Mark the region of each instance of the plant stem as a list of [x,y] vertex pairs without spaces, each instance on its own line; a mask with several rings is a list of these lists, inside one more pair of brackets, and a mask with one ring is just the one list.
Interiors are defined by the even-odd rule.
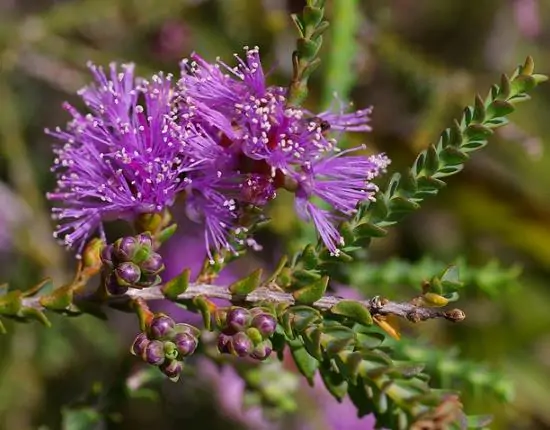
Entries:
[[[256,305],[268,303],[291,306],[297,304],[292,294],[261,286],[245,296],[233,294],[228,287],[202,283],[189,284],[188,289],[177,297],[176,301],[188,301],[200,296],[210,298],[227,300],[233,303],[246,303],[250,305]],[[462,321],[465,317],[464,311],[458,309],[454,309],[446,311],[435,308],[422,307],[408,302],[393,302],[376,296],[371,299],[359,301],[374,316],[381,316],[392,315],[400,317],[412,322],[417,322],[432,319],[443,318],[455,322]],[[144,302],[166,300],[159,285],[142,289],[130,289],[122,296],[111,296],[106,299],[105,304],[115,306],[130,300]],[[310,305],[314,308],[326,312],[345,299],[334,296],[326,296]],[[38,297],[23,298],[23,307],[29,307],[42,311],[46,309],[40,304]],[[85,296],[79,296],[77,300],[85,300]]]

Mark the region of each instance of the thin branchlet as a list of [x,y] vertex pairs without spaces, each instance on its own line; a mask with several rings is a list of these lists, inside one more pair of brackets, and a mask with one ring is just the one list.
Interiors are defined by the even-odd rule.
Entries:
[[[269,303],[290,306],[298,304],[292,294],[266,287],[259,287],[252,292],[244,296],[232,293],[227,286],[223,286],[201,283],[190,284],[185,292],[177,296],[176,301],[188,301],[200,296],[215,299],[224,299],[236,304],[246,304],[252,306]],[[461,309],[444,310],[419,306],[408,302],[394,302],[376,296],[370,299],[358,301],[374,316],[383,316],[392,315],[403,318],[412,322],[418,322],[433,319],[443,318],[455,322],[461,321],[466,317]],[[137,300],[148,302],[166,299],[162,291],[162,286],[156,286],[140,289],[129,289],[125,294],[117,296],[110,296],[106,298],[104,304],[108,306],[116,306],[126,301]],[[340,297],[327,295],[309,306],[324,312],[328,311],[344,299]],[[42,311],[46,309],[41,305],[38,297],[23,298],[23,306]],[[86,298],[75,296],[75,303]]]

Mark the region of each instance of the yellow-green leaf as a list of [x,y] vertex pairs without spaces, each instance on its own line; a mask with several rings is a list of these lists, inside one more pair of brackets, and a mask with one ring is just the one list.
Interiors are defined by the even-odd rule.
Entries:
[[357,301],[351,300],[342,300],[330,309],[331,313],[349,318],[358,323],[365,325],[372,325],[373,321],[372,317],[368,309],[362,304]]

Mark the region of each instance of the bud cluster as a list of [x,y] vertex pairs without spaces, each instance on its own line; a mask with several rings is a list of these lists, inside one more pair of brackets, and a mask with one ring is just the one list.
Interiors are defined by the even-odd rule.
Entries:
[[183,363],[184,359],[192,354],[196,350],[198,343],[199,330],[191,325],[180,323],[176,324],[173,319],[166,315],[162,314],[157,314],[151,321],[146,331],[137,335],[131,349],[132,354],[141,357],[146,363],[156,366],[167,376],[172,379],[177,379],[183,368]]
[[161,280],[159,274],[164,268],[162,257],[153,250],[153,242],[151,234],[147,232],[134,236],[119,238],[114,244],[106,245],[101,252],[101,259],[104,265],[106,271],[105,280],[106,286],[111,294],[123,294],[130,288],[136,288],[140,289],[158,284]]
[[277,325],[276,318],[269,312],[261,308],[254,308],[250,310],[239,307],[232,307],[224,310],[220,309],[216,314],[216,322],[221,332],[218,338],[218,350],[222,353],[228,353],[240,357],[250,357],[259,360],[264,360],[272,353],[272,344],[269,338],[274,334]]

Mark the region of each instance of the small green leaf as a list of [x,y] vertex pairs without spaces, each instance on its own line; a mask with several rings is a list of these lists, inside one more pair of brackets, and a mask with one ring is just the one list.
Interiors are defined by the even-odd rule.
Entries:
[[376,237],[374,238],[385,237],[387,234],[387,230],[376,225],[368,222],[364,222],[355,228],[355,232],[357,236],[362,238],[367,237]]
[[446,165],[458,165],[463,163],[468,160],[469,156],[461,151],[457,148],[453,146],[448,146],[442,151],[440,155]]
[[[393,196],[396,192],[399,187],[401,176],[399,172],[395,172],[392,176],[388,184],[386,194],[389,197]],[[425,151],[420,155],[423,155],[423,160],[426,156],[426,151]]]
[[161,291],[166,298],[170,300],[175,301],[179,295],[184,293],[187,289],[189,285],[190,276],[191,270],[186,268],[183,272],[166,283],[161,287]]
[[330,25],[328,21],[323,21],[318,25],[312,33],[311,38],[317,40],[319,43],[320,36],[323,33],[328,29]]
[[373,324],[373,320],[371,315],[368,309],[362,304],[357,301],[351,300],[342,300],[330,309],[331,313],[349,318],[358,323],[369,326]]
[[296,14],[291,14],[291,18],[297,29],[299,33],[303,38],[304,35],[304,26],[302,22],[301,17]]
[[1,320],[0,321],[0,334],[6,334],[7,332],[7,331]]
[[261,281],[262,273],[261,267],[253,272],[247,277],[237,281],[230,285],[228,289],[232,294],[236,295],[245,296],[249,294],[253,291],[260,285]]
[[541,74],[533,74],[532,77],[538,85],[539,84],[545,82],[548,80],[548,76]]
[[22,308],[21,312],[21,316],[25,318],[34,319],[38,321],[46,327],[50,328],[51,327],[51,323],[43,312],[37,309],[29,307],[25,308]]
[[328,326],[322,326],[321,345],[330,356],[338,353],[355,343],[356,339],[356,335],[354,331],[348,327],[340,325]]
[[494,133],[490,128],[480,124],[471,124],[466,128],[466,133],[468,140],[485,140]]
[[55,289],[51,294],[40,297],[39,301],[42,306],[47,309],[55,311],[61,311],[70,310],[72,304],[73,296],[73,291],[71,286],[65,286]]
[[375,350],[365,350],[359,351],[363,359],[361,363],[360,370],[360,374],[366,376],[372,376],[391,368],[393,364],[391,357],[381,351],[377,349]]
[[374,220],[382,220],[386,218],[389,212],[386,195],[380,192],[376,194],[376,201],[369,203],[369,212],[371,213]]
[[458,293],[459,292],[454,291],[450,293],[448,293],[443,295],[448,302],[453,302],[458,301],[458,300],[460,297]]
[[527,92],[531,90],[535,87],[537,83],[532,76],[524,75],[520,75],[513,79],[511,83],[512,93],[515,94],[519,94]]
[[353,261],[353,257],[345,252],[341,248],[337,255],[332,254],[328,249],[324,249],[320,254],[320,258],[324,264],[336,264],[342,262],[348,263]]
[[340,234],[341,234],[345,244],[352,244],[354,241],[354,232],[349,222],[345,221],[340,224],[339,229]]
[[395,196],[390,201],[390,206],[392,213],[407,213],[418,209],[420,206],[419,204],[409,199],[399,196]]
[[318,323],[321,319],[321,314],[316,309],[306,306],[293,306],[288,308],[283,315],[288,318],[288,323],[292,331],[297,331],[295,332],[300,333],[306,329],[310,325]]
[[280,272],[276,278],[277,285],[281,287],[282,288],[287,288],[291,286],[292,284],[292,274],[293,270],[289,267],[283,267]]
[[177,229],[177,224],[173,224],[163,229],[155,235],[155,240],[162,244],[166,242],[168,240],[173,236]]
[[412,172],[411,169],[407,169],[406,173],[402,176],[400,184],[401,184],[401,188],[406,191],[413,193],[416,191],[417,187],[417,182],[416,178]]
[[388,374],[395,377],[399,377],[410,378],[415,377],[423,371],[426,366],[422,363],[417,363],[406,361],[398,361],[394,360],[392,370]]
[[462,287],[463,285],[459,278],[459,271],[458,266],[452,265],[445,269],[440,276],[441,283],[444,288],[453,289]]
[[478,93],[475,98],[474,108],[472,120],[475,123],[482,124],[485,119],[486,115],[484,102]]
[[303,20],[306,25],[314,28],[318,26],[321,22],[324,16],[324,12],[322,8],[309,6],[305,6],[303,10]]
[[499,128],[504,126],[508,124],[509,123],[509,119],[505,117],[496,117],[492,119],[485,122],[485,126],[492,128]]
[[14,290],[9,292],[0,298],[0,315],[17,316],[21,310],[22,304],[22,295],[20,290]]
[[303,78],[306,79],[318,68],[321,62],[320,58],[316,58],[309,62],[309,63],[304,70],[302,74]]
[[298,281],[302,283],[309,283],[317,281],[323,276],[316,271],[312,270],[296,270],[294,271],[293,272],[293,278]]
[[293,292],[292,294],[297,303],[311,304],[322,298],[324,296],[328,283],[329,278],[326,275],[319,280],[309,285],[298,290]]
[[211,316],[212,312],[216,309],[216,305],[205,297],[203,296],[197,296],[193,299],[193,303],[200,312],[203,319],[203,323],[207,331],[211,331]]
[[434,277],[430,280],[429,285],[429,291],[439,294],[443,294],[443,287],[440,278],[436,277]]
[[358,352],[352,352],[348,350],[343,350],[334,357],[336,365],[340,371],[343,376],[352,383],[355,384],[356,383],[362,361],[363,361],[361,354]]
[[459,147],[462,142],[463,138],[462,131],[460,127],[460,125],[456,119],[454,119],[452,124],[449,130],[450,131],[449,136],[448,146],[453,147]]
[[425,193],[429,195],[433,194],[437,194],[438,190],[446,186],[445,182],[433,177],[418,177],[419,190],[419,194]]
[[515,107],[510,103],[504,100],[494,100],[489,106],[487,110],[488,115],[490,118],[501,117],[507,116],[515,110]]
[[295,339],[288,342],[290,348],[291,354],[296,364],[299,371],[304,375],[311,386],[313,386],[314,377],[317,370],[319,366],[319,361],[313,357],[307,352],[300,339]]
[[298,53],[302,59],[308,60],[312,60],[316,57],[319,50],[321,44],[311,39],[299,38],[297,41],[297,49]]
[[319,369],[321,377],[325,386],[330,393],[334,397],[339,401],[340,401],[346,396],[348,388],[348,384],[341,374],[332,370],[329,366],[324,366]]
[[377,332],[360,332],[356,334],[357,338],[358,349],[374,349],[378,347],[382,344],[386,337],[382,334]]
[[499,92],[498,99],[501,100],[505,100],[510,96],[511,92],[510,80],[506,74],[502,74],[501,77],[500,87]]
[[276,280],[280,272],[284,269],[288,259],[287,255],[283,254],[283,255],[280,259],[275,269],[269,277],[265,282],[265,284],[269,284]]
[[303,343],[308,353],[317,359],[322,360],[321,340],[322,332],[319,326],[308,326],[302,333]]

